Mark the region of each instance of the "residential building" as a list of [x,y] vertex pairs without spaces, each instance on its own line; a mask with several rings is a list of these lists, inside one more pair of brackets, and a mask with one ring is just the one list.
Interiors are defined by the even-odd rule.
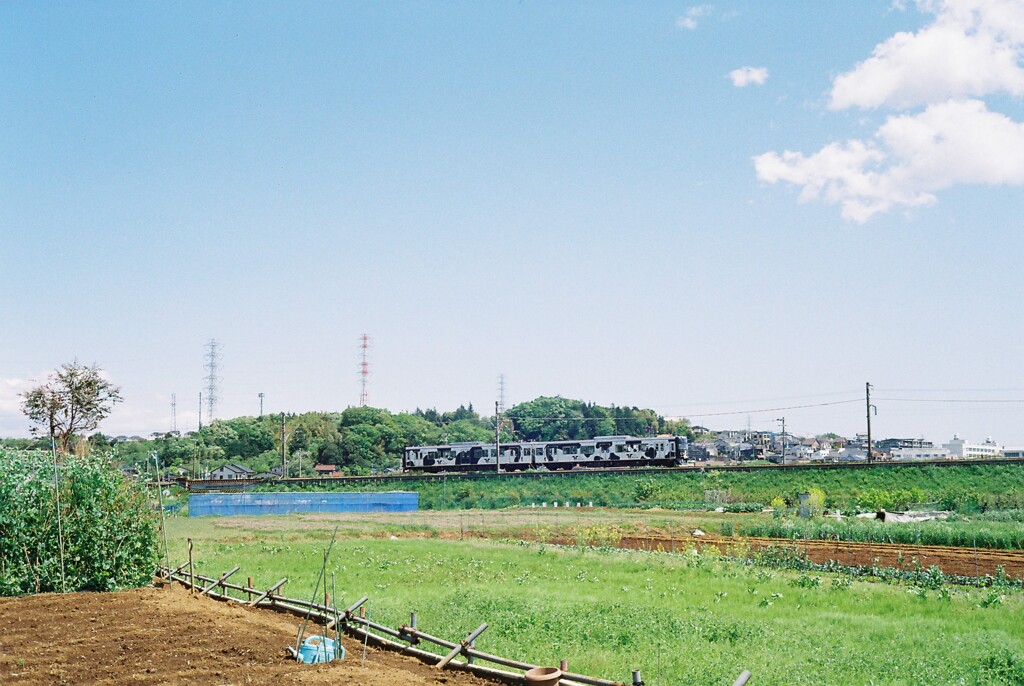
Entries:
[[214,470],[211,473],[209,478],[213,480],[235,480],[250,479],[255,477],[255,471],[244,465],[234,464],[228,463]]
[[893,460],[901,461],[914,460],[927,460],[948,459],[950,456],[950,452],[947,448],[927,447],[897,447],[891,449],[890,453]]
[[876,442],[874,446],[877,450],[888,452],[898,448],[929,448],[933,447],[933,443],[922,438],[887,438]]
[[943,447],[949,450],[951,458],[960,459],[980,459],[997,457],[1002,454],[1000,447],[989,436],[983,444],[976,444],[970,443],[955,434],[952,440],[948,443],[943,444]]

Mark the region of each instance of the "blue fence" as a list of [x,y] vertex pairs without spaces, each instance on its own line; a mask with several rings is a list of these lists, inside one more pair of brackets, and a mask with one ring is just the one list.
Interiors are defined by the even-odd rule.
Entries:
[[417,512],[419,494],[414,492],[385,492],[369,493],[333,492],[329,493],[253,493],[231,494],[192,494],[189,501],[189,517],[210,516],[259,515],[301,513],[376,512]]

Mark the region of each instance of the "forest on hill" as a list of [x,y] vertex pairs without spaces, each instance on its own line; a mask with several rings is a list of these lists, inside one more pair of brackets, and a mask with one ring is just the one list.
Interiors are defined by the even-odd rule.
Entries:
[[[133,440],[119,440],[98,432],[81,440],[76,452],[111,451],[121,463],[144,472],[154,470],[151,454],[156,453],[163,468],[199,477],[226,463],[242,464],[261,474],[287,463],[288,476],[309,475],[317,464],[333,465],[346,474],[363,475],[398,467],[405,446],[495,440],[495,416],[480,416],[471,404],[449,411],[430,409],[393,413],[386,409],[366,406],[348,408],[340,412],[314,412],[219,419],[186,436],[169,433]],[[555,396],[539,398],[513,406],[501,415],[500,436],[502,441],[579,439],[618,434],[645,436],[669,433],[690,436],[690,429],[686,421],[667,420],[650,409],[599,405]],[[28,439],[6,439],[1,443],[16,448],[48,448],[50,444]]]

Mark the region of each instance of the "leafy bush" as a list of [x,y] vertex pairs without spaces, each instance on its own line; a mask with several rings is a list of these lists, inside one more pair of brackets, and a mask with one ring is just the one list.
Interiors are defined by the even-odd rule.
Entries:
[[53,462],[46,452],[0,451],[0,596],[59,591],[106,591],[145,585],[154,573],[157,556],[157,523],[145,496],[135,484],[127,481],[105,456],[70,458],[59,467],[59,492],[64,562],[63,583]]

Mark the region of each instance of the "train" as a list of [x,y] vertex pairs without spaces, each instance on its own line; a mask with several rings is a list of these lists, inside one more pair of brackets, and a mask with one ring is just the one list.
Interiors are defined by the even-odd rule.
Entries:
[[665,436],[642,438],[625,435],[597,436],[592,439],[501,443],[498,448],[494,443],[464,442],[431,446],[412,446],[405,449],[402,466],[403,472],[424,472],[499,471],[524,471],[529,469],[566,470],[581,468],[606,468],[613,467],[680,466],[688,462],[688,439],[683,436]]

